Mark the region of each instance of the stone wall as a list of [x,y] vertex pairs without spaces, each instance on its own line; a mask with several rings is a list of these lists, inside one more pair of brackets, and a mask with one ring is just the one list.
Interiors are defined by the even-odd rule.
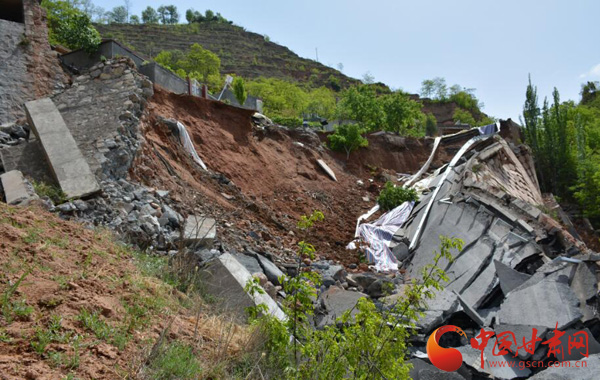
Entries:
[[24,24],[0,19],[0,124],[12,122],[24,116],[23,106],[24,102],[46,96],[63,89],[68,80],[68,78],[61,68],[57,53],[52,50],[48,42],[45,12],[35,0],[24,0]]
[[139,117],[148,97],[152,95],[152,83],[135,71],[135,64],[126,57],[116,60],[110,60],[93,66],[90,71],[75,78],[72,87],[57,96],[53,99],[79,147],[91,168],[100,180],[110,177],[121,178],[125,177],[138,146],[137,138]]

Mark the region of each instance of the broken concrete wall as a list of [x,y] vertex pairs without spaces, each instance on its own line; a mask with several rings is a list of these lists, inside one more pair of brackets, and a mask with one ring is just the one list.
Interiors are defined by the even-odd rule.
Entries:
[[52,94],[53,92],[62,90],[69,79],[61,68],[57,53],[52,50],[48,42],[46,19],[46,14],[37,1],[33,0],[23,0],[24,23],[0,20],[0,84],[0,124],[12,122],[24,116],[23,104],[27,101]]
[[[97,64],[93,70],[76,77],[72,86],[53,98],[55,104],[92,171],[101,180],[111,177],[116,178],[125,178],[139,145],[138,138],[138,122],[147,98],[152,95],[152,83],[145,79],[132,68],[129,60],[121,59]],[[29,143],[3,149],[2,154],[5,170],[20,170],[28,176],[37,180],[44,180],[48,177],[42,174],[44,168],[40,168],[40,162],[46,162],[39,154],[36,140],[32,138]]]

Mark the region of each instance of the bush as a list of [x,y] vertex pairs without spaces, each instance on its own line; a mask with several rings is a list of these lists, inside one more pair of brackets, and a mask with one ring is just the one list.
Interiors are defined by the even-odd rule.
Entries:
[[382,210],[386,211],[391,210],[397,207],[403,203],[407,201],[417,201],[418,197],[416,192],[414,189],[402,187],[403,186],[395,187],[392,182],[387,182],[384,187],[381,191],[377,201]]
[[477,123],[475,119],[472,114],[468,111],[457,107],[453,115],[453,119],[455,122],[459,122],[463,124],[467,124],[473,127],[477,125]]
[[234,95],[240,106],[243,106],[245,102],[247,97],[247,93],[245,87],[245,83],[242,77],[236,77],[233,82],[232,86]]
[[273,115],[272,120],[274,123],[288,127],[295,128],[301,127],[303,123],[303,119],[298,117],[288,117],[274,116]]

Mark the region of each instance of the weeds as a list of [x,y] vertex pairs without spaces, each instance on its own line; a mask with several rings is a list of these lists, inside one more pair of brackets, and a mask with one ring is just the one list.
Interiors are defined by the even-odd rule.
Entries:
[[62,318],[57,315],[52,315],[47,324],[46,328],[42,328],[40,327],[36,328],[33,339],[30,344],[36,353],[43,355],[46,353],[46,349],[49,344],[53,342],[61,343],[65,343],[69,341],[72,335],[70,331],[64,332],[62,330]]
[[197,360],[191,347],[187,345],[177,342],[172,342],[165,347],[151,362],[149,366],[150,374],[150,378],[158,380],[175,379],[195,379],[199,378],[202,371],[201,363]]
[[16,302],[10,301],[12,297],[21,283],[22,283],[26,276],[30,274],[31,270],[28,270],[22,274],[20,278],[12,285],[8,287],[5,291],[2,296],[2,303],[1,307],[3,316],[7,323],[11,323],[15,317],[19,318],[28,316],[34,311],[33,307],[27,305],[25,300],[15,301]]
[[116,328],[111,326],[101,319],[97,312],[91,312],[86,309],[82,309],[76,319],[82,324],[84,328],[92,332],[96,337],[109,343],[115,346],[120,350],[123,350],[129,340],[129,336],[127,330],[123,328]]
[[41,197],[45,196],[51,199],[53,203],[57,205],[65,202],[68,200],[68,196],[59,188],[55,186],[50,185],[44,182],[38,182],[34,180],[32,184],[36,193]]

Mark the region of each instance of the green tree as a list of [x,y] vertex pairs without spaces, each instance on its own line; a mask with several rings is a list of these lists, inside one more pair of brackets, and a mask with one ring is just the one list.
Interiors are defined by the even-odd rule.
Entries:
[[57,0],[42,0],[42,7],[46,9],[49,29],[49,39],[51,44],[61,44],[71,49],[77,49],[81,48],[90,53],[96,50],[101,41],[100,35],[91,23],[90,17],[67,1]]
[[381,103],[378,101],[374,87],[366,85],[357,85],[349,88],[342,92],[340,101],[338,104],[338,117],[343,120],[352,120],[358,122],[370,131],[380,130],[384,123],[384,115]]
[[162,5],[157,8],[158,17],[161,23],[161,24],[165,25],[168,24],[168,12],[166,6]]
[[428,79],[422,81],[420,96],[424,98],[432,98],[435,94],[435,84],[434,80]]
[[421,111],[422,104],[411,99],[404,93],[399,91],[379,98],[382,104],[384,116],[384,129],[402,135],[422,136],[424,132],[421,127],[425,117]]
[[238,102],[242,107],[246,101],[247,95],[245,87],[245,83],[242,77],[236,77],[233,82],[232,86],[235,97]]
[[335,128],[335,132],[328,136],[329,147],[333,150],[346,152],[346,159],[349,160],[350,153],[361,147],[368,147],[368,140],[362,136],[368,131],[364,128],[362,128],[357,124],[342,124]]
[[132,15],[130,18],[130,24],[131,24],[135,25],[140,24],[140,20],[139,16],[135,15]]
[[473,127],[477,125],[477,122],[473,116],[470,112],[459,107],[457,107],[454,112],[453,115],[453,120],[457,123],[467,124]]
[[184,70],[192,76],[201,78],[204,83],[208,83],[209,76],[214,75],[218,75],[220,71],[220,65],[221,63],[219,57],[214,53],[202,47],[201,45],[194,43],[190,48],[184,59],[177,62],[177,67]]
[[148,7],[143,11],[142,12],[142,20],[144,24],[158,24],[159,20],[159,16],[155,9],[150,6],[146,6]]
[[311,115],[320,117],[328,119],[334,116],[336,108],[336,100],[335,95],[333,91],[325,87],[320,87],[310,91],[308,95],[308,103],[305,110],[302,111]]
[[437,120],[435,116],[431,113],[427,113],[425,123],[425,132],[427,136],[435,136],[438,132]]
[[111,9],[113,10],[109,12],[109,23],[125,24],[126,23],[128,18],[127,9],[123,6],[118,6]]
[[177,7],[173,5],[169,5],[165,7],[167,16],[166,19],[166,23],[171,25],[176,24],[179,22],[179,14],[177,10]]
[[206,21],[214,21],[216,19],[215,15],[213,11],[208,9],[208,10],[205,11],[205,17]]

